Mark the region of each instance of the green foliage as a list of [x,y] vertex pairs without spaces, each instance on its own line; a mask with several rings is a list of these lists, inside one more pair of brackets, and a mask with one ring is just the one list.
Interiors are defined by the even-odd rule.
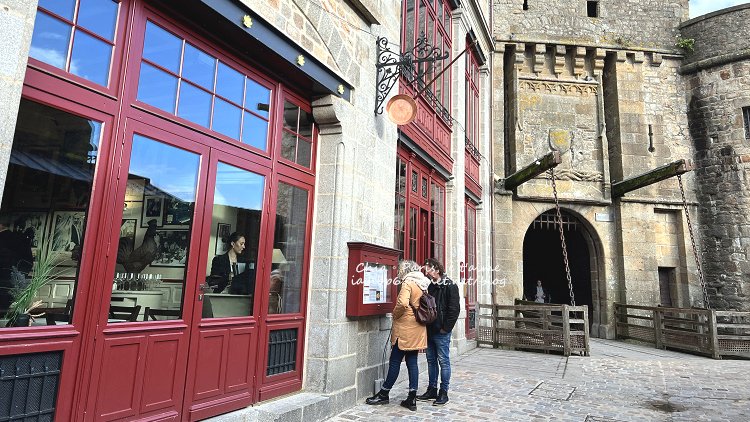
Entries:
[[695,44],[695,39],[691,38],[683,38],[678,35],[676,38],[675,46],[691,54],[694,50]]
[[14,287],[10,292],[15,301],[9,307],[5,317],[8,319],[10,324],[14,322],[18,316],[29,313],[42,304],[42,301],[34,301],[39,289],[48,283],[57,279],[61,274],[61,272],[51,258],[46,257],[37,261],[33,271],[28,279],[26,284]]

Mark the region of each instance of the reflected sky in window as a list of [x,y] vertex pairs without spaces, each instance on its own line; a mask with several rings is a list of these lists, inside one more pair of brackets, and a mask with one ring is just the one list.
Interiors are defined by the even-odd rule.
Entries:
[[261,210],[263,197],[264,177],[260,175],[223,163],[219,163],[217,167],[217,177],[215,193],[214,204],[246,209],[251,210]]
[[147,179],[151,185],[185,202],[195,202],[198,169],[200,160],[198,155],[175,147],[170,146],[136,134],[133,139],[129,174]]

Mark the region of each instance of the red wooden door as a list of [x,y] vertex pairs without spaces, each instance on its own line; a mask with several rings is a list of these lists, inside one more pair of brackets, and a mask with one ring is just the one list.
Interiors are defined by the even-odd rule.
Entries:
[[[270,268],[264,264],[271,261],[266,247],[268,210],[263,207],[268,204],[270,169],[238,158],[234,154],[213,149],[211,153],[209,175],[204,211],[205,215],[200,231],[203,242],[199,257],[198,289],[187,293],[185,298],[194,302],[192,320],[191,339],[183,419],[197,420],[246,406],[257,400],[255,369],[259,333],[258,324],[263,302],[258,292],[263,291],[263,281],[269,278]],[[230,269],[232,275],[231,282],[220,292],[221,277],[213,275],[221,272],[223,257],[233,248],[237,248],[237,269]]]
[[[109,226],[111,240],[108,252],[101,255],[107,275],[118,283],[117,290],[109,291],[110,283],[101,283],[93,366],[92,389],[87,402],[94,420],[161,418],[180,420],[195,420],[247,406],[256,400],[254,365],[258,348],[258,318],[261,301],[254,301],[256,280],[267,279],[270,268],[265,268],[267,215],[262,208],[268,201],[269,168],[237,158],[232,146],[207,147],[201,140],[189,139],[189,132],[174,127],[172,133],[135,120],[127,120],[114,203],[125,205],[122,214],[115,210],[114,221],[127,222],[133,207],[147,226],[128,251],[120,223]],[[242,268],[222,293],[202,288],[226,252],[226,237],[232,231],[242,231],[245,249],[236,256]]]

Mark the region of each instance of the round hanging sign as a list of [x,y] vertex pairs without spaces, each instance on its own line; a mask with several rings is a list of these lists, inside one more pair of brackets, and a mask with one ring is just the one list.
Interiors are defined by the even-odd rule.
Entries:
[[389,119],[398,125],[404,125],[413,121],[416,116],[417,106],[413,98],[404,94],[399,94],[392,97],[388,102],[386,106],[386,112],[388,115]]

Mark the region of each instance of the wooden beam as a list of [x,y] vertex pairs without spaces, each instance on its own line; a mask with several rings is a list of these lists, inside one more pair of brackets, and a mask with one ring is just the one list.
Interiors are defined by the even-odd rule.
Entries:
[[694,166],[691,160],[681,159],[657,168],[643,174],[626,179],[612,184],[612,197],[617,198],[621,197],[627,193],[632,191],[652,184],[693,170]]
[[561,154],[557,151],[553,151],[549,153],[506,178],[504,182],[504,188],[507,190],[512,190],[531,179],[548,170],[555,167],[561,163]]

